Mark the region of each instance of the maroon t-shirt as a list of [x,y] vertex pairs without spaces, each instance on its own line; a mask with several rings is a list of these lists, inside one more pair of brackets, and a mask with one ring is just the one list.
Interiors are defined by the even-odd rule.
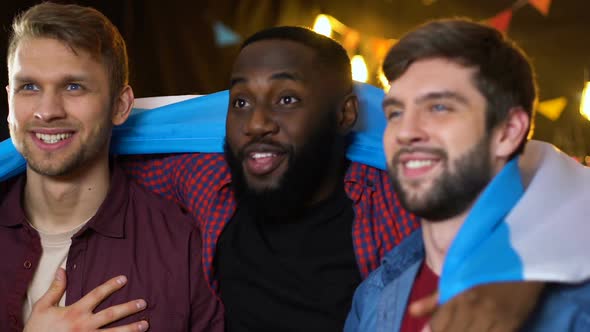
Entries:
[[[193,221],[183,213],[178,206],[148,192],[129,180],[118,167],[114,167],[108,194],[98,211],[79,232],[72,237],[72,243],[68,253],[66,271],[67,276],[66,305],[74,303],[96,287],[115,276],[124,275],[128,278],[127,284],[110,296],[96,308],[95,313],[110,306],[141,298],[146,299],[148,307],[143,311],[127,317],[107,327],[118,326],[147,319],[150,325],[150,331],[223,331],[223,309],[219,300],[210,288],[205,278],[201,263],[201,236]],[[23,331],[22,310],[28,287],[32,280],[42,251],[39,234],[27,223],[21,202],[25,177],[21,176],[0,199],[0,331]]]
[[428,321],[429,321],[430,317],[423,317],[417,318],[410,315],[408,311],[409,305],[415,301],[422,299],[434,293],[437,289],[439,277],[428,267],[424,261],[421,266],[411,291],[404,315],[400,332],[420,332]]

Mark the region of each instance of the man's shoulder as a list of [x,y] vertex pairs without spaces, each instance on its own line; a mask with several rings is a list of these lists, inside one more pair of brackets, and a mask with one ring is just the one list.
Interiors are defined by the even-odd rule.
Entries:
[[368,175],[381,177],[382,176],[386,176],[387,178],[388,174],[387,171],[379,168],[358,162],[354,161],[350,161],[350,163],[348,169],[348,175],[356,175],[356,172],[365,176]]
[[173,179],[179,184],[184,184],[187,182],[195,185],[200,184],[201,189],[211,188],[215,188],[214,184],[224,184],[230,181],[231,176],[223,154],[221,153],[182,153],[178,154],[140,155],[119,156],[118,161],[127,175],[150,189],[158,191],[158,186],[168,183]]
[[4,201],[3,200],[8,194],[14,182],[14,179],[8,179],[10,180],[0,181],[0,202]]
[[542,297],[540,304],[537,309],[531,316],[523,331],[539,332],[544,331],[590,331],[590,280],[576,284],[552,284],[548,285]]
[[130,199],[130,203],[134,209],[143,209],[149,215],[153,217],[151,219],[156,225],[165,227],[169,224],[172,227],[173,233],[186,234],[191,231],[196,223],[190,216],[185,209],[176,203],[148,190],[134,181],[128,180]]
[[417,263],[421,262],[424,258],[424,247],[421,229],[417,229],[407,237],[399,244],[387,253],[382,260],[383,274],[384,283],[388,283],[396,279],[410,268],[415,267]]
[[[24,175],[20,175],[0,182],[0,207],[4,206],[3,202],[8,199],[12,196],[19,194],[20,192],[16,186],[17,184],[21,183],[21,179],[25,176]],[[12,209],[15,207],[11,204],[7,208]],[[20,201],[20,197],[15,199],[18,199],[16,200]]]
[[225,159],[223,153],[196,153],[185,153],[163,154],[130,155],[124,155],[118,156],[118,159],[124,169],[132,168],[146,164],[155,163],[164,166],[174,166],[190,164],[200,164],[226,166]]
[[363,287],[381,290],[394,281],[406,271],[422,261],[424,257],[424,252],[421,231],[418,229],[409,236],[397,246],[385,255],[380,266],[372,272],[369,275],[363,282]]
[[545,302],[552,301],[563,303],[574,306],[586,313],[590,319],[590,279],[584,282],[575,284],[552,284],[548,286]]

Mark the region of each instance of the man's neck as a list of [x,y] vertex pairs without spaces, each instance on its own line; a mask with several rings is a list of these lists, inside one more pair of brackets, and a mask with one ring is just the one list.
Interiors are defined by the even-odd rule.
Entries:
[[78,172],[74,175],[62,177],[50,177],[39,174],[28,168],[27,173],[27,180],[24,190],[24,209],[31,225],[48,233],[61,233],[72,229],[94,216],[108,193],[110,182],[110,174],[108,161],[99,164]]
[[470,209],[467,209],[465,212],[450,219],[438,221],[434,221],[422,220],[422,233],[425,251],[425,261],[428,266],[436,275],[440,276],[446,255],[449,248],[456,235],[463,224]]

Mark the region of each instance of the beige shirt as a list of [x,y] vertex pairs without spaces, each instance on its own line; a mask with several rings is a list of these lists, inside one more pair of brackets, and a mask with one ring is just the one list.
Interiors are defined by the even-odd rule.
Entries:
[[[68,254],[71,243],[71,237],[79,231],[86,223],[85,222],[64,233],[54,234],[47,233],[35,228],[38,232],[41,240],[42,249],[42,253],[37,270],[35,272],[32,282],[29,286],[26,299],[23,308],[23,321],[26,322],[30,317],[34,303],[48,290],[55,276],[56,271],[60,267],[65,269]],[[66,297],[65,292],[59,302],[59,306],[65,306],[65,299]]]

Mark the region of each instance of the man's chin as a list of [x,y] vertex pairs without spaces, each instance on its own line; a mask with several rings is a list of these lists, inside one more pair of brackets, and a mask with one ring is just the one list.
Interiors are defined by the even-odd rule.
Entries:
[[256,177],[249,175],[246,172],[245,177],[247,188],[247,190],[254,194],[264,194],[269,192],[278,191],[280,188],[280,179],[275,176],[271,178],[270,176],[266,177]]

